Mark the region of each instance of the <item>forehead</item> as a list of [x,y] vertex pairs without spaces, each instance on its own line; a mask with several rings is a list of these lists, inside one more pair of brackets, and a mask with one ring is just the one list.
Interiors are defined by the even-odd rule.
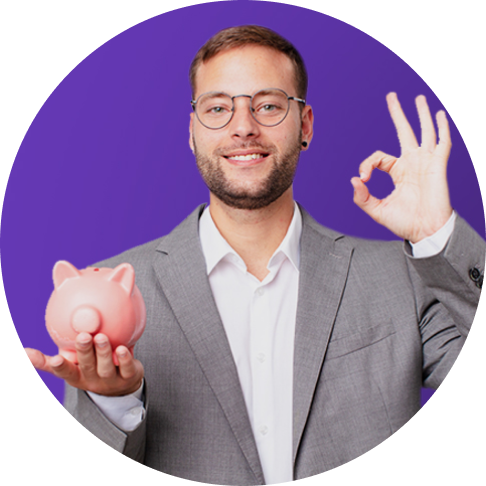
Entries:
[[261,89],[273,87],[282,89],[291,96],[296,94],[295,71],[291,60],[281,52],[266,47],[250,45],[221,52],[206,62],[200,65],[196,74],[196,97],[203,93],[210,91],[222,91],[231,95],[244,94],[252,94]]

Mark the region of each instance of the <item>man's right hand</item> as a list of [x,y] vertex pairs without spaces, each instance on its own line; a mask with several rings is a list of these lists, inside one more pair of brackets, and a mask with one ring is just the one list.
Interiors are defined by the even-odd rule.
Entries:
[[111,345],[106,335],[98,334],[93,338],[90,334],[83,332],[77,335],[75,346],[79,365],[75,364],[60,355],[52,356],[47,356],[35,349],[26,348],[26,352],[35,368],[52,374],[64,380],[73,387],[107,396],[119,396],[131,394],[140,388],[144,374],[143,366],[140,361],[133,358],[126,346],[117,346],[116,351],[120,366],[116,367],[113,361]]

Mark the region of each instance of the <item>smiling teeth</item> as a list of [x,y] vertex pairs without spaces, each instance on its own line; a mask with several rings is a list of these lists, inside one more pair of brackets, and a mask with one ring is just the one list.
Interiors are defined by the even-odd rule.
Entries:
[[231,160],[245,161],[252,160],[260,158],[264,158],[262,154],[247,154],[249,155],[239,156],[233,156],[227,157]]

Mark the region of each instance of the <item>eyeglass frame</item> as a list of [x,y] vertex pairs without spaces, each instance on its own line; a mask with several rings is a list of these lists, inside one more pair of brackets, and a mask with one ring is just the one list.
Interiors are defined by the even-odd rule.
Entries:
[[[221,91],[210,91],[202,94],[195,100],[191,100],[191,105],[194,112],[196,116],[199,121],[204,127],[212,130],[216,130],[221,129],[227,126],[231,121],[234,115],[235,110],[234,98],[245,97],[250,98],[250,104],[249,106],[250,112],[254,120],[260,125],[266,127],[273,127],[277,126],[283,122],[287,116],[290,110],[290,103],[289,101],[293,100],[304,104],[302,105],[306,106],[306,100],[291,96],[288,96],[286,92],[279,88],[265,88],[260,90],[259,90],[252,95],[245,94],[241,94],[233,96]],[[252,107],[252,101],[255,96],[262,91],[266,91],[269,90],[274,90],[279,91],[285,95],[288,101],[288,108],[285,115],[278,123],[271,125],[265,125],[260,122],[255,116]],[[229,97],[232,102],[232,106],[231,115],[227,122],[223,125],[221,127],[213,128],[206,125],[202,122],[197,113],[196,108],[197,103],[201,97],[211,93],[217,93],[225,95]]]

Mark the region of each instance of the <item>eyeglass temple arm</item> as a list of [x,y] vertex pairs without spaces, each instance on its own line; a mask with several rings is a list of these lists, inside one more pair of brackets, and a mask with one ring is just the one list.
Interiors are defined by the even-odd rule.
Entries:
[[288,99],[291,100],[295,100],[295,101],[303,103],[305,106],[306,102],[304,99],[300,99],[295,97],[289,96]]

